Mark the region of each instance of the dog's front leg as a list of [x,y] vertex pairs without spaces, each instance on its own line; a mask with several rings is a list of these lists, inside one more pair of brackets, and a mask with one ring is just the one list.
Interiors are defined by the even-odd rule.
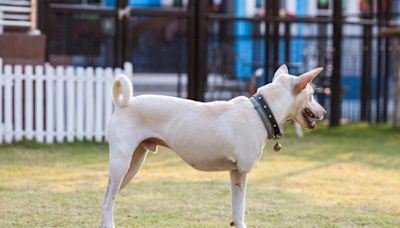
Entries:
[[246,226],[244,222],[245,204],[246,187],[247,183],[247,174],[245,173],[241,173],[237,170],[234,170],[230,171],[231,186],[232,208],[232,219],[231,226],[235,226],[239,228],[245,228]]

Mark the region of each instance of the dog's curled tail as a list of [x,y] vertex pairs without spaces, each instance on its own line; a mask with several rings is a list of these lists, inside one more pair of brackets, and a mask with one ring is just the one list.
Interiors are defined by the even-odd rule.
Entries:
[[113,101],[116,106],[121,108],[126,107],[129,103],[130,98],[133,96],[133,89],[130,81],[126,75],[120,74],[114,79],[112,87],[112,91]]

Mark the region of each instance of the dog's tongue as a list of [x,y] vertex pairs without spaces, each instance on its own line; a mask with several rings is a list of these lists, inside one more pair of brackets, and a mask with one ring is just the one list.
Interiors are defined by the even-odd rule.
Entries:
[[311,122],[309,125],[310,129],[314,130],[315,129],[317,125],[316,126],[316,122]]

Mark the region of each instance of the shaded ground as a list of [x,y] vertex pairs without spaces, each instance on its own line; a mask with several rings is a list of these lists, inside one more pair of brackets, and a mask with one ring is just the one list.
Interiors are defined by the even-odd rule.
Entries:
[[[281,153],[272,153],[273,141],[267,144],[262,159],[250,175],[249,180],[246,220],[249,227],[359,227],[363,226],[376,227],[400,227],[400,130],[393,130],[387,127],[372,127],[361,124],[332,130],[324,128],[308,134],[301,140],[294,138],[290,130],[281,142],[284,146]],[[21,227],[98,227],[100,219],[100,203],[105,191],[107,179],[107,146],[103,144],[82,143],[55,145],[42,145],[27,143],[14,145],[0,146],[0,227],[16,226]],[[197,171],[188,166],[172,152],[162,149],[156,154],[150,154],[141,172],[118,196],[116,208],[116,225],[122,227],[228,227],[230,221],[230,201],[229,178],[227,172],[211,173]]]

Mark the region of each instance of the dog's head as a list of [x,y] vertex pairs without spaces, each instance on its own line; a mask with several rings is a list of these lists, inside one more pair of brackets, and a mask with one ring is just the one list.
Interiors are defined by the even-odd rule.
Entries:
[[289,74],[288,69],[286,65],[283,65],[275,72],[272,83],[285,90],[285,103],[289,104],[288,108],[286,112],[286,119],[295,121],[301,125],[306,128],[313,129],[316,127],[316,120],[322,120],[326,114],[325,110],[314,98],[314,91],[310,84],[317,75],[324,69],[320,67],[312,70],[301,75],[297,77]]

